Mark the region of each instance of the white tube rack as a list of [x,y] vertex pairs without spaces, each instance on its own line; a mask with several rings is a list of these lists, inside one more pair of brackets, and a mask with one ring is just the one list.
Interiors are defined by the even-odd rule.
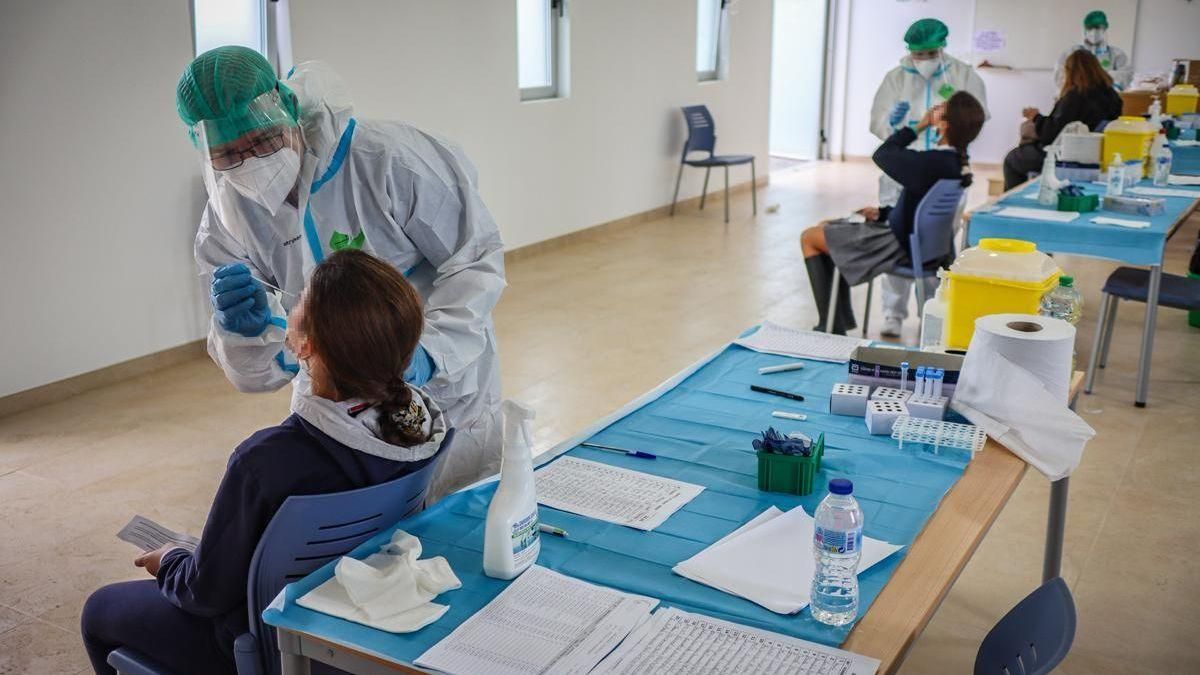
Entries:
[[935,452],[942,447],[970,450],[972,457],[983,448],[987,437],[982,429],[974,425],[956,423],[912,417],[907,415],[902,415],[896,419],[892,427],[891,437],[899,441],[899,447],[903,447],[905,442],[923,443],[934,447]]

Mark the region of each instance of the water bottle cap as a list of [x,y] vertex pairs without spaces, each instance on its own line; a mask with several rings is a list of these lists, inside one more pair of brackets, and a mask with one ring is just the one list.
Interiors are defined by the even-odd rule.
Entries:
[[852,494],[853,488],[853,484],[849,479],[841,478],[830,479],[828,486],[829,491],[833,494],[842,495],[848,495]]
[[1073,287],[1073,277],[1068,275],[1062,275],[1059,279],[1059,285],[1063,287]]

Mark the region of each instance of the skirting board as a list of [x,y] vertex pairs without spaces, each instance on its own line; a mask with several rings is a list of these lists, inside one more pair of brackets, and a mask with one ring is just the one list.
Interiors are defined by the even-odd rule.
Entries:
[[[205,340],[201,339],[178,346],[6,396],[0,398],[0,418],[51,403],[75,395],[175,365],[206,354]],[[616,231],[669,216],[670,203],[646,211],[596,225],[504,252],[506,261],[522,259],[559,248],[568,243],[606,232]],[[676,211],[698,208],[700,197],[679,200]],[[722,203],[724,190],[718,189],[708,193],[706,205]],[[731,195],[750,191],[750,180],[730,185]],[[762,176],[757,182],[759,188],[769,185],[769,176]]]
[[0,418],[65,399],[72,396],[185,362],[206,355],[206,341],[201,339],[130,360],[6,396],[0,398]]

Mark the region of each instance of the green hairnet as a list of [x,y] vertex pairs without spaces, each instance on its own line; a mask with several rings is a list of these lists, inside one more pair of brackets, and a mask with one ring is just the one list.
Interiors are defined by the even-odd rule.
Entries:
[[924,18],[913,23],[905,33],[904,38],[910,51],[923,51],[946,47],[946,40],[949,31],[946,25],[939,20],[931,18]]
[[1108,28],[1108,23],[1105,12],[1099,10],[1095,10],[1088,13],[1085,17],[1083,22],[1084,28],[1098,28],[1096,27]]
[[[298,114],[295,96],[276,76],[269,62],[255,50],[240,46],[222,46],[201,54],[186,68],[177,85],[177,110],[181,119],[188,127],[194,144],[198,142],[193,128],[198,122],[205,121],[206,141],[210,147],[229,142],[251,131],[280,124],[296,125]],[[260,110],[250,111],[251,102],[261,95],[272,90],[279,90],[282,107],[281,114],[265,114]]]

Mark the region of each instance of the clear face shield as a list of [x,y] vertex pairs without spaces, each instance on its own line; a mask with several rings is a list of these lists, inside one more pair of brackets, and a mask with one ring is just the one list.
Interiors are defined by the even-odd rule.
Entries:
[[277,91],[272,90],[260,95],[251,102],[244,113],[239,116],[199,121],[192,129],[200,156],[202,173],[211,204],[229,231],[246,246],[250,241],[249,233],[256,220],[272,220],[297,186],[304,146],[300,130],[296,122],[283,106]]

